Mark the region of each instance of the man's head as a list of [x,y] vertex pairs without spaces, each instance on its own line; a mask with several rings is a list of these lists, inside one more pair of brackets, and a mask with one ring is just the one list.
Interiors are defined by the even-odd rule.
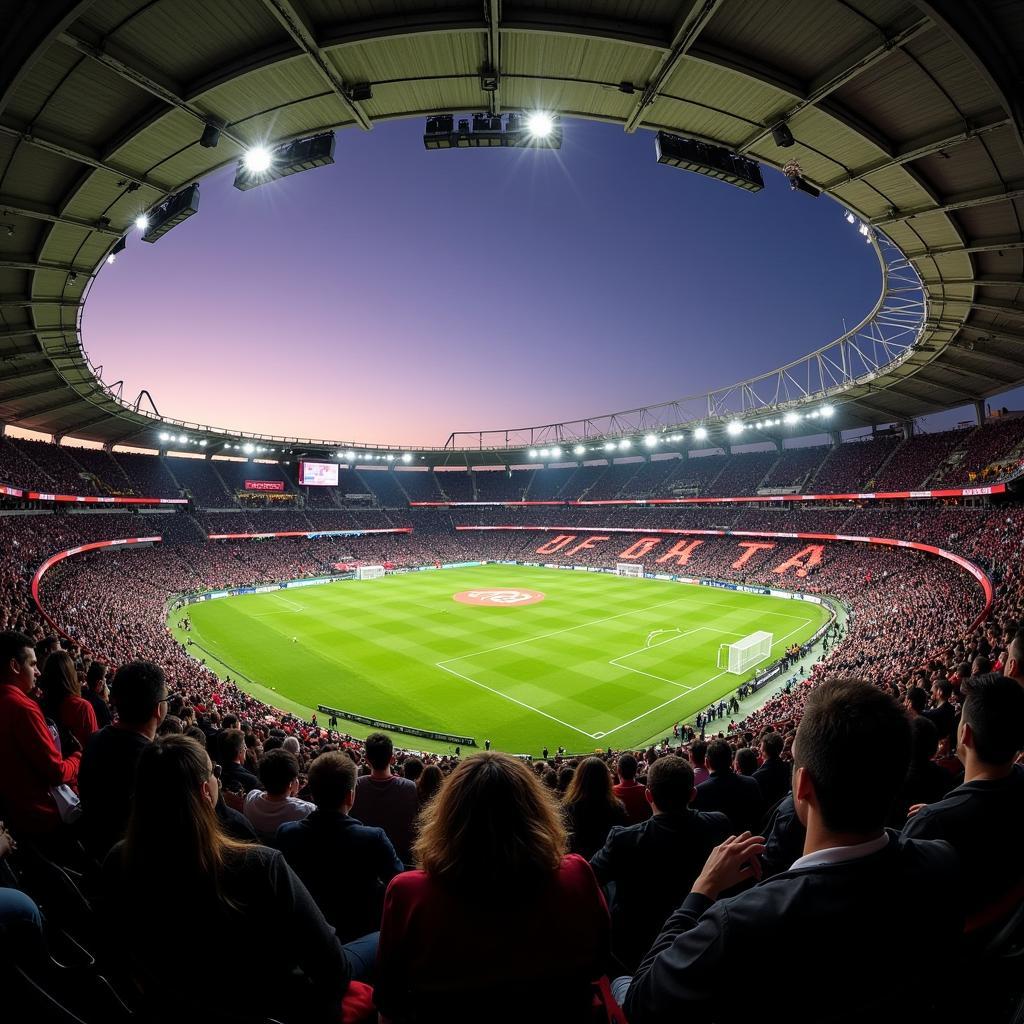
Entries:
[[715,740],[707,748],[707,764],[710,771],[718,773],[731,771],[733,755],[732,749],[725,740]]
[[938,678],[932,683],[931,690],[931,697],[938,703],[943,703],[949,700],[952,690],[951,683],[945,678]]
[[927,708],[928,702],[928,695],[923,687],[914,685],[907,690],[904,700],[905,707],[914,715],[919,715]]
[[1003,675],[1016,680],[1019,684],[1024,685],[1024,632],[1018,631],[1009,643],[1003,668]]
[[777,758],[781,756],[784,748],[784,739],[782,735],[776,732],[769,732],[764,735],[761,741],[761,749],[765,758]]
[[619,779],[623,782],[632,782],[635,778],[638,766],[636,758],[631,754],[623,754],[618,760],[617,766]]
[[995,673],[970,678],[962,686],[963,704],[958,735],[958,756],[966,762],[972,760],[991,768],[1009,768],[1024,745],[1024,688],[1013,678]]
[[682,757],[671,756],[659,759],[649,769],[647,779],[646,797],[656,813],[675,814],[683,813],[695,795],[693,767]]
[[46,661],[50,654],[60,649],[60,642],[58,636],[50,635],[36,642],[35,649],[37,662],[40,672],[44,667]]
[[380,771],[388,768],[393,758],[393,742],[388,736],[382,733],[372,733],[365,740],[365,756],[372,769]]
[[356,781],[356,769],[352,759],[339,751],[323,753],[314,760],[309,770],[309,785],[315,804],[322,810],[337,811],[341,810],[347,812],[351,807],[354,800]]
[[246,751],[246,744],[245,737],[240,729],[233,728],[221,730],[217,735],[216,748],[219,760],[223,765],[244,763]]
[[424,763],[419,757],[407,757],[402,766],[402,773],[405,778],[415,782],[421,777],[424,769]]
[[703,767],[705,764],[705,760],[707,752],[707,744],[703,741],[697,741],[692,744],[690,748],[690,755],[691,763],[696,767]]
[[885,693],[866,682],[854,680],[835,680],[822,683],[808,698],[793,747],[794,769],[793,792],[798,818],[810,830],[812,822],[818,831],[836,834],[873,836],[881,832],[892,803],[904,780],[909,765],[911,746],[910,721],[904,709]]
[[106,667],[102,662],[94,661],[89,664],[86,680],[87,684],[87,689],[91,692],[100,696],[104,695],[106,688]]
[[36,653],[30,638],[21,633],[10,631],[0,633],[0,683],[9,683],[26,693],[32,690],[39,675]]
[[291,752],[279,748],[266,753],[259,767],[259,776],[266,792],[272,796],[294,795],[293,791],[297,791],[297,784],[299,773],[299,763],[297,757]]
[[163,670],[152,662],[136,661],[123,666],[116,672],[110,688],[110,699],[118,714],[119,722],[130,727],[140,728],[152,725],[155,730],[167,714],[167,688]]
[[737,751],[735,757],[735,769],[738,774],[751,777],[758,767],[758,761],[756,751],[749,747],[744,747]]

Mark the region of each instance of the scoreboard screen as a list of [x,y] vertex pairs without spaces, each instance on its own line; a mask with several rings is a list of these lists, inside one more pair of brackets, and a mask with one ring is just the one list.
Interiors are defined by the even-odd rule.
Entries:
[[339,466],[333,463],[311,462],[301,461],[299,468],[299,483],[303,486],[337,486],[339,478]]

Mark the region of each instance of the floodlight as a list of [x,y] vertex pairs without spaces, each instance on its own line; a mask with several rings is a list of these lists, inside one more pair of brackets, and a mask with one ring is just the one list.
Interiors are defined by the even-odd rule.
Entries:
[[551,454],[550,452],[552,458],[559,458],[562,454],[562,448],[556,446],[551,449]]
[[162,441],[167,441],[170,439],[170,435],[166,432],[161,432],[159,435],[159,439]]
[[574,454],[578,456],[584,454],[586,450],[585,445],[576,445],[573,450]]
[[141,214],[136,217],[134,224],[137,230],[144,232],[149,228],[149,217],[145,214]]
[[390,453],[389,453],[385,456],[386,460],[386,461],[390,462],[394,461],[394,455]]
[[622,438],[619,443],[619,448],[624,450],[631,447],[631,441],[627,438]]
[[822,417],[828,418],[832,416],[834,412],[834,407],[831,405],[822,405],[820,412]]
[[197,212],[199,204],[199,185],[194,183],[164,200],[147,215],[148,225],[142,235],[142,242],[153,243],[174,227]]
[[781,122],[772,128],[772,135],[774,143],[781,148],[787,148],[794,145],[794,137],[786,122]]
[[856,216],[852,212],[848,211],[845,214],[845,218],[848,223],[852,225],[856,222]]
[[412,460],[412,455],[409,453],[404,453],[401,458],[403,463],[410,463]]
[[215,124],[207,123],[204,128],[199,143],[202,148],[216,148],[220,139],[220,127]]
[[355,453],[352,451],[347,451],[344,458],[348,461],[354,461],[355,457]]
[[734,420],[728,423],[726,427],[727,433],[731,436],[736,436],[742,432],[744,428],[744,424],[738,421]]
[[549,457],[550,453],[549,449],[545,448],[541,448],[539,453],[541,458],[545,459]]
[[536,459],[539,453],[535,450],[531,449],[528,453],[528,457],[532,459]]
[[251,454],[254,450],[254,446],[250,443],[244,444],[243,451],[246,453]]
[[256,147],[248,151],[236,168],[234,187],[240,190],[246,190],[292,174],[334,163],[335,136],[333,132],[328,132],[280,144],[271,149]]
[[550,136],[554,128],[554,119],[547,113],[538,111],[529,115],[526,122],[527,130],[532,137],[539,139],[545,139]]
[[764,184],[758,163],[732,151],[697,140],[660,131],[656,137],[657,162],[706,175],[752,192],[763,190]]
[[800,414],[791,411],[786,413],[783,419],[787,425],[792,425],[800,421]]
[[107,256],[106,261],[107,264],[110,265],[114,264],[116,261],[116,256],[113,252]]
[[702,426],[698,426],[694,431],[694,435],[695,439],[700,440],[705,440],[708,436],[708,432],[706,428]]
[[658,441],[657,437],[653,434],[645,435],[644,442],[645,446],[649,448],[653,448],[657,445]]
[[604,451],[611,451],[615,450],[616,446],[615,442],[609,441],[604,444]]

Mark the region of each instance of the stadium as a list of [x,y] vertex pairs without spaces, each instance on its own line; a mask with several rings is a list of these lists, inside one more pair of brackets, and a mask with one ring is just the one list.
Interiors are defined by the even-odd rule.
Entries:
[[[0,955],[6,1020],[221,1022],[634,1021],[910,1022],[951,1012],[998,1024],[1024,1021],[1024,762],[1024,7],[999,0],[685,0],[681,3],[357,4],[336,0],[59,0],[0,5]],[[668,401],[558,421],[393,440],[362,428],[324,439],[258,426],[262,397],[251,396],[249,426],[176,417],[160,396],[166,365],[140,343],[149,376],[137,395],[97,361],[90,310],[111,302],[141,339],[174,325],[178,294],[144,316],[109,282],[139,252],[181,244],[210,211],[219,174],[244,194],[295,195],[356,136],[372,147],[389,123],[413,123],[431,162],[492,157],[444,150],[512,149],[520,167],[543,164],[590,128],[640,139],[679,187],[698,176],[742,216],[774,189],[829,212],[880,285],[860,319],[804,350]],[[258,347],[238,336],[215,339],[236,366],[203,372],[230,404]],[[482,401],[499,401],[504,352],[466,353]],[[710,338],[696,358],[747,367],[726,335]],[[624,389],[628,359],[594,344],[594,357]],[[414,294],[418,272],[396,258],[387,286]],[[381,214],[392,199],[382,170],[379,188],[357,200]],[[572,417],[582,397],[568,375],[555,393]],[[786,296],[786,317],[813,317],[807,296]],[[457,388],[430,403],[461,418]],[[278,340],[276,373],[292,375],[287,339]]]

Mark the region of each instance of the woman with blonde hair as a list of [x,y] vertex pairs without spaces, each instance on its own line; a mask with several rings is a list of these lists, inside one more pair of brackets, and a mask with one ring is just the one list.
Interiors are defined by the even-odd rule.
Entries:
[[56,650],[47,656],[38,683],[42,696],[40,702],[44,715],[56,725],[65,756],[74,750],[74,744],[67,741],[70,736],[83,750],[90,737],[98,728],[95,712],[91,704],[81,696],[82,686],[73,657],[65,650]]
[[[279,851],[229,838],[222,830],[215,812],[219,790],[218,770],[203,747],[189,736],[171,735],[157,739],[143,751],[138,761],[132,810],[124,840],[113,847],[104,864],[106,900],[100,909],[110,944],[139,986],[147,1020],[182,1021],[199,1006],[205,1019],[263,1019],[268,1016],[287,1022],[336,1022],[353,970],[345,949]],[[187,986],[169,984],[167,971],[191,962]],[[252,973],[258,961],[258,984]],[[229,983],[248,978],[254,983]]]
[[[413,850],[419,869],[394,877],[386,893],[379,945],[375,1000],[385,1019],[398,1024],[449,1019],[457,1008],[471,1009],[490,1023],[543,1019],[568,1024],[590,1020],[592,982],[600,977],[609,947],[609,914],[589,864],[580,857],[566,854],[566,834],[556,802],[521,761],[496,751],[473,755],[460,763],[422,814],[420,835]],[[558,933],[558,954],[540,937]]]
[[589,756],[579,764],[563,798],[563,804],[567,827],[570,832],[570,849],[589,859],[604,846],[609,830],[614,826],[628,825],[624,804],[614,795],[612,775],[606,763],[599,757]]

